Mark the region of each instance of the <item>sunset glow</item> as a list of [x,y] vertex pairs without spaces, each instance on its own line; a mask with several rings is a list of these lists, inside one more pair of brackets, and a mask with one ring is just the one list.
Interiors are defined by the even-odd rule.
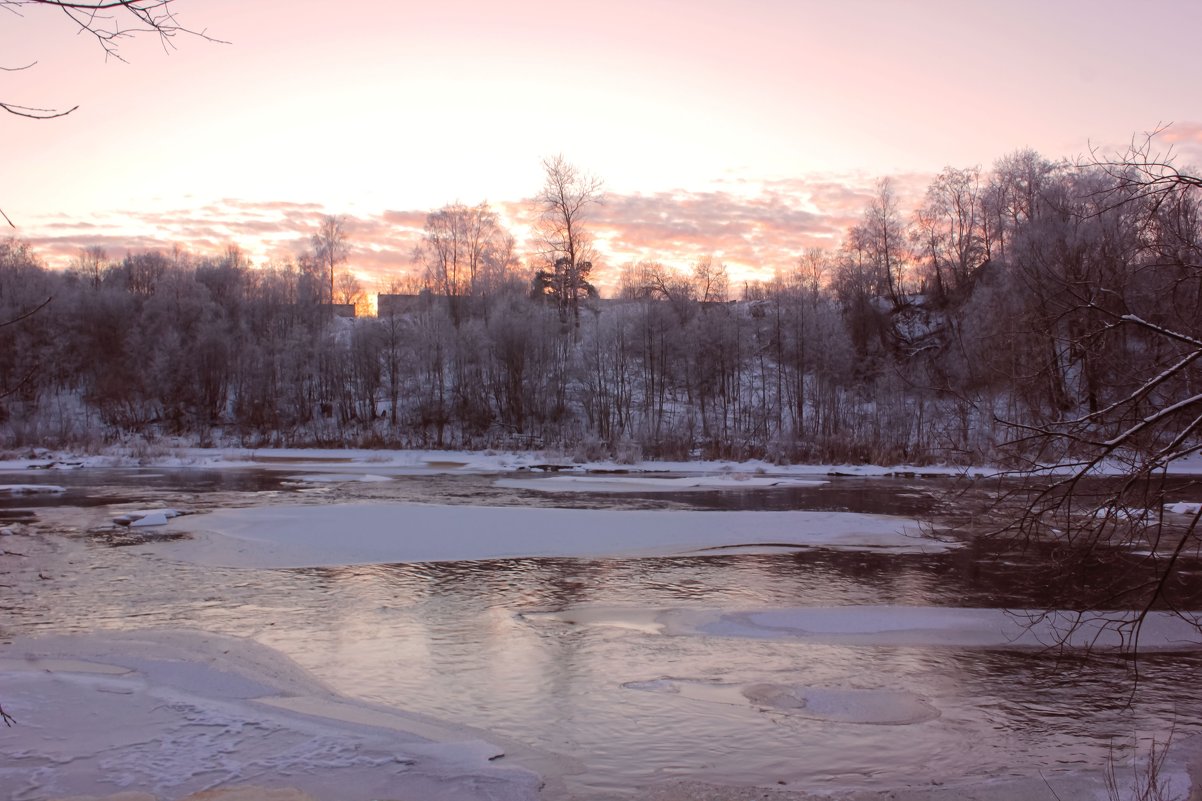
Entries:
[[8,612],[0,629],[0,776],[8,798],[113,801],[454,799],[458,801],[1061,800],[1202,798],[1202,256],[1202,63],[1188,41],[1202,26],[1202,0],[610,0],[598,4],[534,0],[0,0],[0,401],[0,579]]
[[[1202,160],[1202,111],[1196,100],[1200,66],[1180,48],[1162,48],[1153,36],[1132,36],[1130,5],[1121,3],[895,4],[872,2],[617,2],[586,10],[534,0],[501,6],[466,0],[429,5],[369,1],[342,8],[309,0],[284,4],[212,0],[179,5],[180,21],[223,42],[180,36],[167,54],[154,38],[127,38],[116,62],[57,15],[35,8],[4,20],[0,41],[7,63],[34,67],[4,76],[5,99],[33,106],[80,109],[57,120],[0,119],[8,154],[1,207],[50,264],[66,264],[83,246],[101,245],[115,257],[130,249],[181,246],[205,254],[235,243],[260,264],[303,249],[320,214],[347,214],[354,246],[350,267],[380,286],[407,270],[427,212],[451,202],[490,202],[521,241],[543,158],[559,153],[605,181],[606,201],[591,221],[604,258],[597,280],[605,287],[621,265],[644,258],[682,265],[716,254],[738,278],[764,277],[813,245],[837,246],[879,177],[892,176],[904,199],[944,166],[984,165],[1026,145],[1051,158],[1078,158],[1094,147],[1119,150],[1140,133],[1173,123],[1162,139],[1185,162]],[[1140,11],[1175,29],[1202,23],[1202,10],[1193,2],[1161,2]]]

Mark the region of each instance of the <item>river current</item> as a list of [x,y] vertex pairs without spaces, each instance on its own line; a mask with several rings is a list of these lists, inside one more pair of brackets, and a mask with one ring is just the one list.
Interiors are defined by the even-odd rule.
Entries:
[[[644,509],[809,509],[915,515],[928,513],[948,484],[939,479],[835,478],[822,487],[645,495],[552,494],[497,488],[493,476],[399,476],[377,483],[297,482],[287,472],[188,470],[79,470],[32,478],[68,487],[64,494],[3,499],[0,515],[28,522],[31,509],[44,532],[65,538],[36,589],[5,598],[0,636],[183,627],[252,638],[284,653],[341,694],[477,727],[564,757],[571,767],[567,785],[575,798],[620,798],[672,778],[817,790],[963,782],[1100,766],[1137,733],[1165,738],[1202,731],[1202,652],[1189,649],[1141,656],[1136,685],[1130,659],[1017,648],[835,646],[794,641],[667,633],[648,621],[665,610],[859,606],[1040,608],[1072,582],[1098,578],[1055,575],[1041,552],[998,554],[978,544],[935,555],[826,550],[638,559],[532,559],[294,569],[207,568],[171,561],[150,547],[115,547],[106,522],[121,510],[155,502],[199,511],[230,506],[363,500]],[[756,687],[808,687],[811,702],[806,707],[757,703]],[[881,699],[916,714],[874,715],[870,708]],[[840,714],[822,714],[823,699],[837,698]],[[0,476],[0,483],[32,481],[23,474]]]

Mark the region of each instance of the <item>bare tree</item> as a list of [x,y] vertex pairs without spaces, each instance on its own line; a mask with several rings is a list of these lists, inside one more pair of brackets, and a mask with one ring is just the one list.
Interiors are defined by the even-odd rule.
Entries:
[[95,289],[100,286],[108,260],[106,251],[102,246],[92,245],[81,249],[77,257],[72,264],[72,268],[79,274],[80,278]]
[[878,182],[875,195],[864,213],[858,232],[860,242],[865,252],[868,265],[881,292],[887,296],[895,309],[905,304],[907,258],[905,226],[891,180],[887,178]]
[[1182,189],[1202,189],[1202,177],[1182,172],[1175,163],[1175,158],[1171,147],[1161,150],[1157,148],[1156,139],[1172,126],[1163,125],[1139,137],[1133,137],[1126,152],[1108,156],[1095,149],[1091,152],[1091,159],[1083,165],[1097,167],[1113,178],[1117,184],[1109,191],[1116,203],[1125,203],[1128,199],[1125,193],[1153,200],[1153,205],[1159,205],[1160,201],[1178,196]]
[[427,281],[434,291],[448,298],[453,324],[458,328],[462,315],[460,298],[477,297],[503,281],[503,275],[513,260],[513,240],[501,227],[497,217],[486,202],[470,207],[456,202],[428,215],[423,240],[416,253],[417,260],[424,266]]
[[950,301],[963,301],[975,272],[989,257],[989,244],[982,201],[980,173],[977,168],[959,169],[948,167],[941,172],[927,189],[925,202],[916,214],[916,248],[927,260],[929,289],[940,306]]
[[362,285],[355,273],[348,271],[343,271],[336,280],[337,290],[334,301],[339,304],[351,305],[355,307],[357,316],[364,316],[370,308],[367,294],[363,289]]
[[536,229],[541,245],[542,255],[547,266],[540,274],[547,289],[557,298],[563,321],[569,314],[579,327],[579,296],[594,291],[587,280],[593,265],[594,253],[586,224],[589,208],[602,201],[602,183],[600,179],[582,172],[559,155],[543,162],[545,182],[537,198],[539,213]]
[[705,257],[694,265],[692,273],[695,287],[694,291],[697,298],[702,304],[727,302],[729,293],[729,276],[725,265],[720,263],[715,265],[711,257]]
[[326,215],[321,219],[318,230],[311,239],[315,257],[317,262],[328,276],[329,286],[328,302],[333,303],[335,298],[335,272],[337,267],[347,261],[350,248],[346,228],[346,218],[341,215]]

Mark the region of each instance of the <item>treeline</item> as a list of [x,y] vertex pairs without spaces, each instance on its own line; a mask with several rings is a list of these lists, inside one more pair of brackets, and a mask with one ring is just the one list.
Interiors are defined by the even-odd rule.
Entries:
[[[1202,213],[1192,184],[1169,166],[1135,158],[1114,164],[1068,165],[1023,150],[999,161],[991,171],[946,168],[929,187],[919,209],[904,214],[886,180],[838,249],[808,251],[770,282],[732,288],[724,267],[706,261],[683,273],[646,261],[622,269],[618,297],[600,300],[587,280],[595,257],[586,239],[587,216],[563,218],[564,209],[584,210],[598,189],[560,161],[549,162],[540,252],[522,263],[488,207],[451,206],[431,214],[420,258],[425,274],[372,317],[349,320],[335,316],[337,248],[314,237],[316,256],[278,267],[251,267],[236,249],[208,259],[163,252],[134,253],[115,263],[86,251],[70,271],[47,270],[29,247],[15,240],[0,244],[0,435],[3,446],[94,446],[135,435],[234,445],[555,448],[570,456],[764,458],[786,461],[967,462],[997,458],[1000,447],[1057,421],[1086,419],[1091,438],[1160,414],[1147,433],[1147,447],[1197,441],[1202,345]],[[1031,438],[1027,455],[1051,459],[1047,439]]]

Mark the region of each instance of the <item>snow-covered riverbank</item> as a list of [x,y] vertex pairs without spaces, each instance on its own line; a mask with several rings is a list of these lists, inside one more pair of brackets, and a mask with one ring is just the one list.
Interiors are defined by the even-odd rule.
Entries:
[[112,446],[97,453],[81,454],[43,450],[11,454],[0,460],[0,470],[47,469],[76,469],[82,467],[148,466],[163,467],[247,467],[256,466],[303,471],[357,471],[366,468],[396,474],[447,472],[499,472],[522,471],[542,472],[671,473],[682,472],[746,477],[757,474],[819,476],[831,474],[868,476],[918,473],[932,475],[990,474],[997,471],[989,467],[923,466],[902,465],[890,466],[824,464],[780,465],[760,460],[736,462],[726,460],[654,461],[646,460],[629,463],[609,461],[578,462],[561,454],[533,451],[516,452],[488,451],[331,449],[270,449]]
[[[827,476],[959,476],[982,477],[1014,474],[989,465],[904,464],[888,465],[826,463],[782,464],[761,460],[641,460],[623,463],[610,460],[580,461],[560,453],[541,451],[481,451],[297,448],[249,448],[227,447],[204,448],[158,444],[135,446],[109,446],[91,454],[41,449],[10,453],[0,458],[0,470],[49,469],[76,469],[82,467],[266,467],[301,471],[378,472],[393,474],[508,472],[515,471],[609,474],[680,473],[721,476],[736,480],[763,475],[804,477]],[[1193,453],[1170,464],[1168,472],[1179,475],[1202,475],[1202,453]],[[1127,465],[1121,461],[1101,462],[1092,472],[1097,475],[1123,474]],[[1059,469],[1050,465],[1041,472],[1054,473]]]

